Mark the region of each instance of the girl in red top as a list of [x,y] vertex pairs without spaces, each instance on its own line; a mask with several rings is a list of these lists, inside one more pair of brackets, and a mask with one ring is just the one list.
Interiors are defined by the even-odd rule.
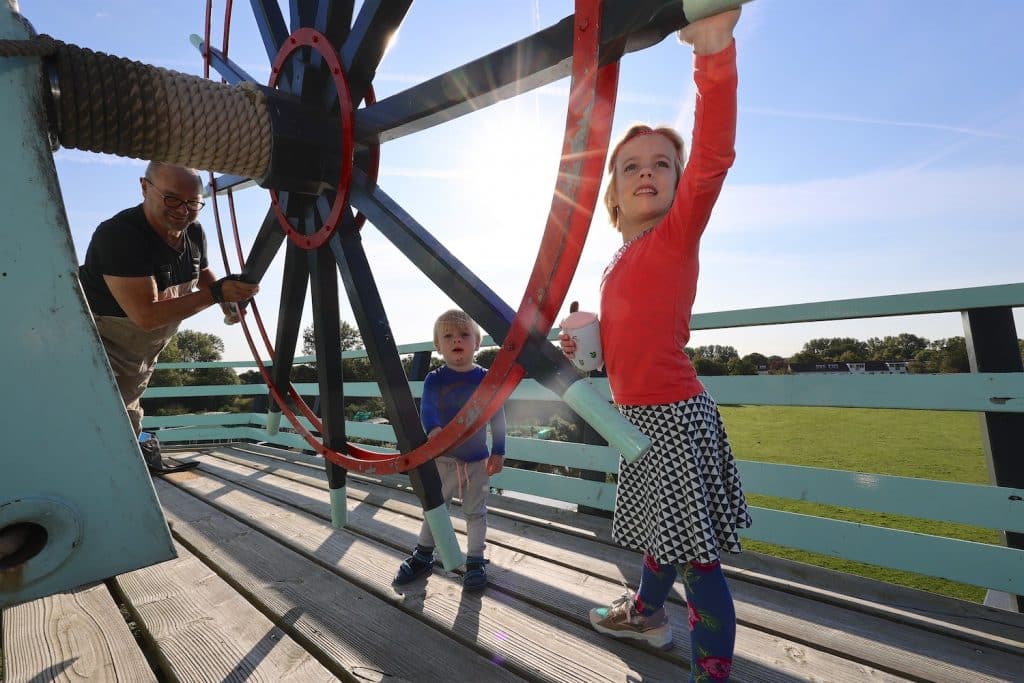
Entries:
[[[594,628],[611,636],[641,640],[663,649],[671,647],[673,633],[663,606],[677,573],[684,577],[691,635],[691,680],[727,680],[735,641],[735,611],[719,562],[720,551],[739,552],[738,530],[751,524],[733,455],[716,405],[704,390],[685,352],[697,282],[699,241],[734,157],[737,76],[733,30],[740,13],[736,10],[694,22],[679,32],[680,41],[694,46],[697,96],[691,154],[683,169],[683,142],[674,129],[632,126],[612,152],[609,162],[610,183],[604,199],[613,225],[621,232],[624,242],[605,271],[601,291],[600,325],[604,358],[613,398],[620,411],[654,441],[650,452],[632,464],[621,461],[613,529],[617,542],[645,553],[639,590],[589,614]],[[562,351],[571,358],[576,344],[562,334]]]

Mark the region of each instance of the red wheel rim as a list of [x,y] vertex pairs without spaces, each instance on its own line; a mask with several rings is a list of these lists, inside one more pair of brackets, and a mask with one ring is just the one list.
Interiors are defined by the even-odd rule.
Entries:
[[342,158],[336,188],[336,193],[328,216],[319,230],[310,236],[294,229],[280,207],[278,193],[274,188],[269,189],[273,210],[279,223],[291,241],[298,246],[307,250],[319,248],[332,236],[337,228],[348,202],[354,144],[352,106],[347,78],[336,51],[324,35],[312,28],[305,27],[297,30],[289,36],[275,58],[268,86],[275,87],[280,76],[281,70],[291,54],[302,47],[310,47],[318,52],[330,69],[337,93],[341,120]]
[[[347,453],[328,449],[301,421],[284,400],[288,395],[317,432],[322,430],[322,423],[289,382],[285,393],[273,382],[261,358],[247,323],[247,313],[241,309],[241,324],[250,349],[270,393],[292,425],[314,451],[338,466],[357,472],[390,474],[413,469],[464,441],[484,426],[506,401],[526,372],[516,361],[531,335],[546,335],[564,301],[584,245],[597,200],[609,143],[617,89],[618,61],[599,66],[601,1],[597,0],[576,0],[571,88],[561,162],[546,227],[527,288],[505,340],[486,377],[461,411],[436,437],[407,453],[378,453],[348,442]],[[277,206],[277,192],[271,190],[274,212],[294,244],[306,249],[318,248],[332,236],[347,200],[352,158],[352,111],[347,80],[335,53],[327,48],[327,39],[311,28],[296,31],[276,57],[270,85],[276,84],[281,65],[294,50],[306,44],[322,54],[332,70],[342,111],[345,159],[339,178],[339,188],[344,188],[344,199],[335,198],[330,217],[315,235],[297,233]],[[213,178],[211,173],[212,203],[224,261],[228,265]],[[245,266],[230,188],[227,192],[239,263]],[[251,308],[271,361],[274,351],[254,300]],[[368,174],[375,180],[379,171],[380,145],[371,148]],[[225,57],[229,22],[226,16],[224,36]],[[374,102],[372,86],[367,91],[367,103]],[[361,213],[356,218],[358,227],[366,221]],[[344,91],[346,102],[340,102]]]

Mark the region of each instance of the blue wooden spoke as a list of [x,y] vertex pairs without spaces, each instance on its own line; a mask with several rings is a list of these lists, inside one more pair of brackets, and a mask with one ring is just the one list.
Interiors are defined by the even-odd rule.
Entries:
[[[321,248],[306,252],[311,286],[318,382],[320,389],[319,405],[322,423],[321,434],[324,446],[335,451],[344,451],[346,444],[343,381],[342,351],[340,332],[340,315],[337,284],[337,267],[330,250]],[[329,461],[326,465],[330,490],[335,491],[341,489],[346,485],[346,470]],[[335,498],[332,494],[332,520],[337,527],[344,516],[344,509],[335,510]]]
[[[282,243],[285,239],[285,235],[278,223],[277,218],[273,210],[268,210],[258,233],[248,254],[242,274],[245,281],[255,283],[260,282],[280,248]],[[281,193],[280,199],[283,203],[286,199],[286,193]]]
[[[357,209],[368,216],[369,221],[422,272],[485,329],[498,344],[503,343],[516,312],[380,188],[371,182],[362,171],[354,168],[350,200]],[[564,359],[561,352],[543,338],[533,339],[520,356],[518,361],[531,375],[560,395],[579,378],[574,369]]]
[[[305,28],[311,28],[323,34],[336,49],[348,35],[353,15],[353,0],[292,0],[290,16],[292,32]],[[290,60],[288,66],[291,77],[287,85],[281,88],[300,95],[305,102],[336,109],[337,100],[331,75],[325,66],[321,54],[314,50],[303,50]]]
[[[458,67],[356,112],[355,136],[361,144],[387,141],[423,130],[563,78],[570,74],[573,48],[574,17],[570,16],[549,27],[487,55]],[[680,3],[667,3],[657,0],[634,0],[630,2],[605,3],[601,23],[600,65],[618,60],[625,53],[649,47],[687,23]],[[347,52],[342,55],[349,64]]]
[[[209,46],[209,53],[210,66],[230,85],[236,85],[242,82],[256,82],[256,80],[237,64],[224,56],[222,50]],[[202,55],[206,49],[205,41],[194,33],[189,39]]]
[[[310,13],[310,18],[303,26],[310,26],[326,36],[331,43],[337,47],[341,45],[349,33],[354,13],[354,0],[316,0],[315,7]],[[313,4],[307,2],[303,4]]]
[[[390,422],[394,426],[399,450],[407,452],[423,443],[425,439],[413,398],[374,276],[361,241],[360,231],[354,229],[353,219],[349,215],[339,235],[331,240],[330,246],[338,265],[368,357],[375,368]],[[329,210],[325,202],[321,202],[321,212]]]
[[[279,306],[273,366],[270,372],[274,385],[280,387],[286,386],[290,379],[300,328],[303,308],[310,278],[307,252],[288,241],[286,248],[284,271]],[[279,413],[282,408],[272,401],[270,408],[270,412]]]
[[[331,250],[337,263],[369,359],[376,371],[382,398],[400,451],[409,452],[427,441],[412,394],[371,268],[362,245],[360,231],[356,230],[351,216],[346,216],[347,224],[330,241]],[[444,503],[439,476],[435,462],[431,460],[408,472],[411,485],[423,504],[425,511],[440,508]],[[328,211],[329,207],[321,201],[321,211]]]
[[341,60],[349,78],[352,102],[353,106],[357,106],[365,96],[367,87],[372,82],[379,64],[393,35],[399,28],[411,4],[411,0],[366,0],[361,8],[352,28],[340,51]]
[[280,9],[276,0],[250,0],[255,20],[261,36],[269,62],[273,63],[277,55],[289,34]]
[[218,193],[222,193],[230,189],[237,190],[256,185],[255,181],[250,178],[244,176],[225,174],[226,175],[215,176],[215,180],[213,185],[207,184],[204,189],[204,194],[209,197],[213,192],[213,187],[216,187]]

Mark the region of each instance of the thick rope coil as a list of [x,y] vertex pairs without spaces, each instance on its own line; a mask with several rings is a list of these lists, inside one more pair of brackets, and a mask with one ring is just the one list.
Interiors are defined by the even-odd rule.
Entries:
[[55,64],[59,89],[59,140],[64,147],[177,164],[189,167],[256,178],[265,177],[270,164],[272,138],[270,116],[262,91],[253,83],[232,86],[70,45],[42,34],[31,40],[0,40],[0,56],[51,57]]

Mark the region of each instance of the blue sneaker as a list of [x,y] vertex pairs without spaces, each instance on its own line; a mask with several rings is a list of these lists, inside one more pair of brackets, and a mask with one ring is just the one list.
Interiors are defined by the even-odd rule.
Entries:
[[425,561],[419,553],[415,553],[402,562],[391,584],[397,586],[408,584],[416,580],[431,575],[433,568],[433,557]]
[[462,582],[464,591],[471,592],[479,592],[484,590],[488,583],[485,566],[489,561],[479,557],[467,557],[466,570],[463,576]]

